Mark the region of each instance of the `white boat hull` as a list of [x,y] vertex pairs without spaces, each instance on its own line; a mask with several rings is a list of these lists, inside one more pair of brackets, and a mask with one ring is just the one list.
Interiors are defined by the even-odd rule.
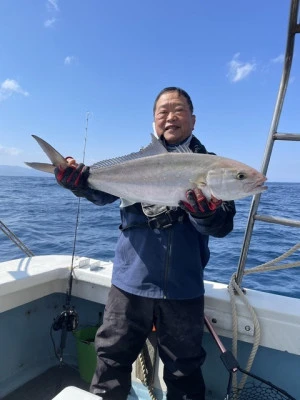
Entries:
[[[0,361],[0,399],[48,369],[58,364],[49,335],[49,330],[54,318],[61,312],[64,304],[71,264],[71,256],[60,256],[50,255],[14,260],[0,264],[0,334],[4,357]],[[260,347],[253,365],[253,373],[266,378],[287,391],[296,398],[300,398],[298,379],[300,360],[300,300],[247,289],[247,299],[255,310],[261,325],[261,338]],[[80,326],[97,324],[106,302],[111,282],[112,263],[80,257],[74,260],[74,278],[72,290],[72,304],[78,313]],[[227,285],[205,281],[206,297],[205,313],[214,324],[216,330],[227,348],[231,348],[232,324],[232,315]],[[204,347],[207,352],[207,358],[203,370],[209,398],[216,399],[225,394],[228,377],[228,373],[219,358],[221,353],[207,332],[204,336]],[[247,359],[254,336],[253,324],[247,309],[241,301],[237,299],[239,342],[239,359],[242,366]],[[78,365],[74,335],[68,333],[64,355],[64,361],[72,365]],[[158,358],[154,385],[161,397],[166,388],[162,378],[163,366]],[[58,342],[61,334],[57,332],[55,337]],[[132,377],[136,381],[134,367]]]

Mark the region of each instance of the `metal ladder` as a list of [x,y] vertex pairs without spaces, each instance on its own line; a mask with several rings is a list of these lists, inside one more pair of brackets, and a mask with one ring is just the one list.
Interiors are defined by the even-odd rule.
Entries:
[[[299,10],[299,0],[291,0],[290,13],[287,38],[286,51],[282,75],[277,98],[270,129],[266,145],[261,171],[266,176],[274,144],[276,140],[293,141],[300,141],[300,134],[284,133],[279,133],[277,132],[279,121],[281,114],[288,84],[293,57],[295,37],[297,33],[300,33],[300,25],[297,21]],[[240,257],[238,265],[236,281],[239,286],[241,285],[244,273],[245,266],[251,239],[255,221],[259,221],[284,225],[294,227],[300,227],[300,221],[296,220],[257,214],[261,193],[253,197],[250,209]]]

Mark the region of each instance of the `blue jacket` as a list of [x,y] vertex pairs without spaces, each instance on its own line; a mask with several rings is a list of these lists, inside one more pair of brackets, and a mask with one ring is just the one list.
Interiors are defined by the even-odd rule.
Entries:
[[[164,229],[151,229],[148,224],[148,217],[144,214],[141,204],[137,203],[120,209],[122,230],[116,246],[112,279],[112,283],[119,288],[135,295],[154,298],[187,299],[198,297],[204,294],[203,271],[209,260],[210,254],[208,245],[209,235],[220,238],[226,236],[233,228],[233,218],[235,214],[235,207],[234,202],[223,202],[222,206],[211,216],[201,219],[196,219],[187,214],[182,222],[176,222]],[[88,188],[82,195],[97,205],[103,205],[117,201],[117,197],[106,193]],[[206,148],[194,137],[189,146],[195,152],[206,153]]]

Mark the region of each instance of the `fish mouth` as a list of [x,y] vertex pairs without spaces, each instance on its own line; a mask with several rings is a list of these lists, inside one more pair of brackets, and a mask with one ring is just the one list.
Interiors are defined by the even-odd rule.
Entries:
[[260,193],[268,189],[268,186],[264,186],[262,183],[262,185],[258,185],[254,188],[254,192],[256,193]]
[[268,189],[268,188],[269,187],[264,185],[267,179],[266,177],[262,177],[262,178],[252,184],[248,186],[249,192],[251,192],[255,194],[260,193]]

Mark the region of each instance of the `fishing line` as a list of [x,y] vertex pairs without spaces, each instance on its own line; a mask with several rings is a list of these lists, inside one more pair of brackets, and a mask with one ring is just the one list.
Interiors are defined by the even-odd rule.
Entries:
[[[69,277],[69,284],[67,294],[67,304],[69,305],[70,303],[72,288],[73,277],[74,263],[77,239],[77,234],[79,225],[80,209],[81,203],[81,199],[79,196],[78,201],[78,203],[76,217],[73,246],[72,255],[71,265],[71,269]],[[88,127],[89,117],[90,113],[88,112],[87,111],[86,118],[85,136],[84,138],[83,157],[82,162],[84,165],[86,152],[86,147],[88,131]]]
[[[79,223],[80,211],[80,202],[81,198],[79,196],[76,217],[74,236],[73,244],[72,257],[69,277],[68,280],[68,285],[66,295],[66,303],[63,307],[63,311],[55,318],[51,326],[50,335],[54,345],[54,341],[52,335],[52,330],[56,331],[61,330],[61,338],[60,342],[59,353],[55,350],[55,354],[59,361],[61,367],[63,363],[63,352],[66,345],[67,332],[73,331],[78,328],[79,320],[78,315],[75,309],[71,304],[72,287],[73,279],[74,262],[76,249],[77,235]],[[83,156],[83,163],[84,165],[85,158],[88,128],[89,116],[90,114],[88,111],[86,118],[86,124],[84,141]]]

